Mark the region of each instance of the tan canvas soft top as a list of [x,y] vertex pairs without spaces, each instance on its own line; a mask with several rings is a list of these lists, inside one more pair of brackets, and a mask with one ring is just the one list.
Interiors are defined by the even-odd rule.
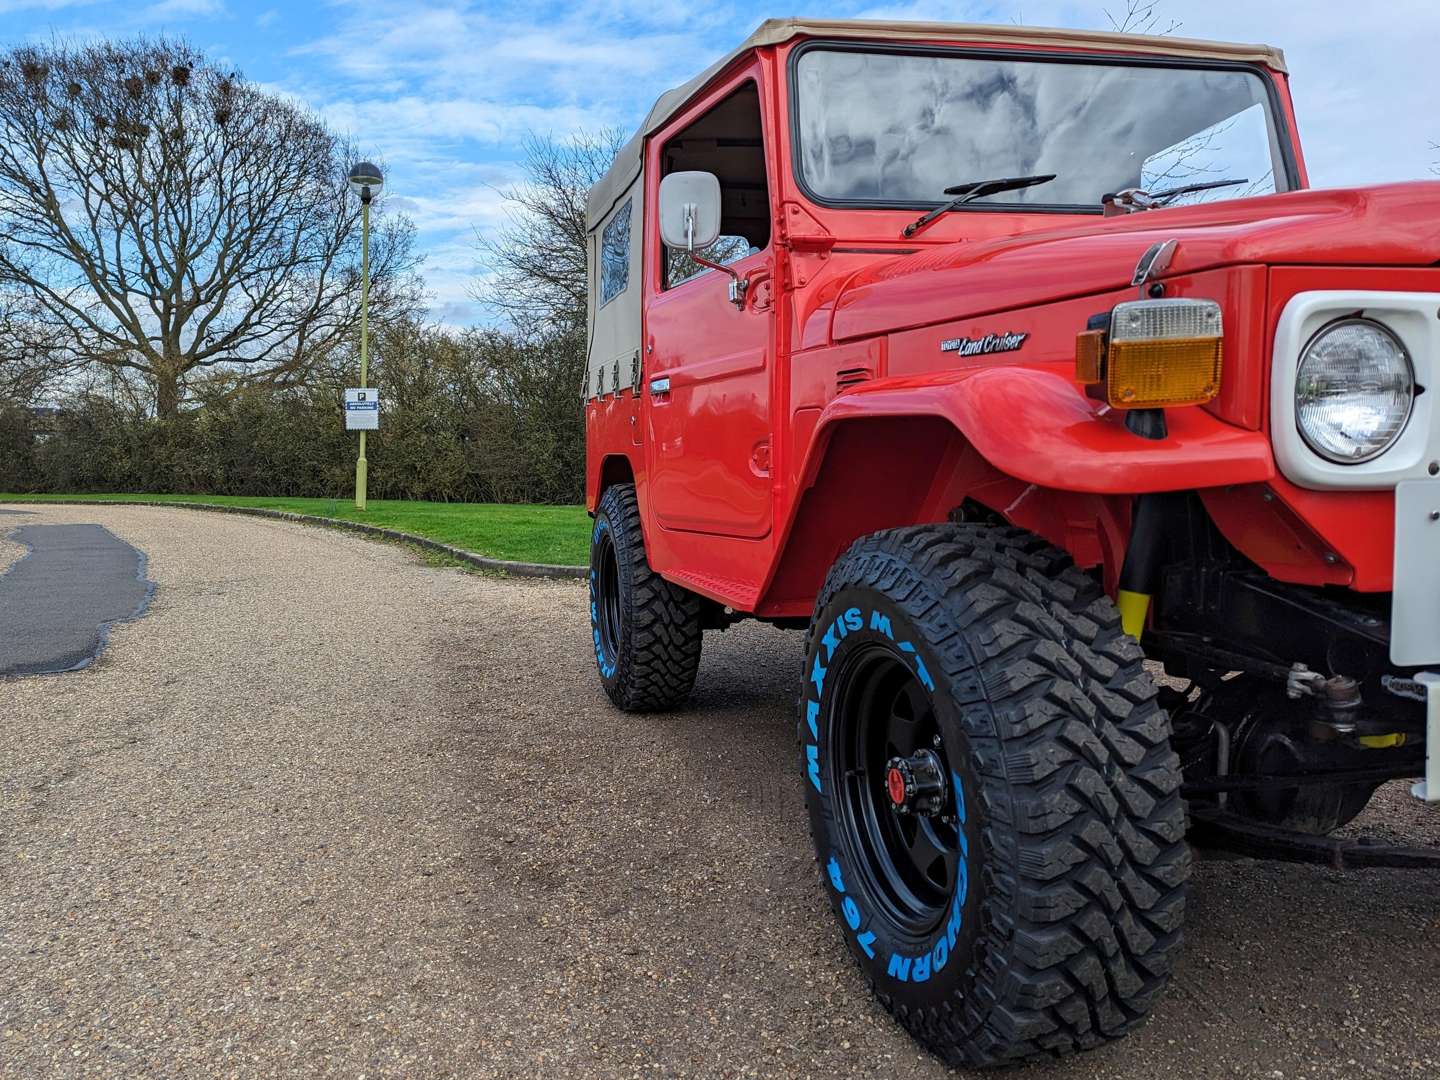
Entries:
[[661,126],[714,76],[740,56],[753,49],[779,44],[797,37],[883,41],[908,41],[1035,46],[1254,63],[1282,72],[1287,69],[1281,50],[1260,44],[1237,44],[1112,32],[1024,27],[1020,26],[848,20],[818,20],[791,18],[767,20],[741,45],[688,82],[661,95],[634,136],[620,150],[609,171],[590,192],[587,207],[588,227],[595,229],[640,172],[644,138]]

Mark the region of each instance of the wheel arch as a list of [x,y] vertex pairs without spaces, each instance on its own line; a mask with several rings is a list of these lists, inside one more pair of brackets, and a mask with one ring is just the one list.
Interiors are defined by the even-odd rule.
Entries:
[[1133,434],[1083,394],[1070,377],[1055,370],[998,366],[875,381],[834,397],[818,419],[763,605],[769,608],[801,608],[815,595],[827,567],[856,538],[881,529],[943,520],[968,498],[1068,551],[1080,567],[1103,566],[1106,588],[1114,593],[1129,527],[1131,501],[1135,495],[1269,481],[1276,471],[1266,435],[1237,428],[1198,408],[1168,410],[1168,437],[1153,441]]
[[1106,588],[1114,592],[1130,523],[1130,495],[1102,495],[1043,487],[1007,473],[992,463],[949,417],[933,414],[850,416],[826,425],[817,435],[803,488],[790,519],[764,605],[797,609],[812,602],[829,568],[856,539],[887,528],[945,521],[963,508],[982,508],[988,515],[1028,530],[1067,550],[1079,567],[1103,567]]
[[636,474],[634,465],[626,453],[611,453],[600,457],[592,467],[590,482],[587,486],[587,508],[593,514],[608,489],[619,484],[636,484]]
[[[1167,435],[1159,440],[1134,435],[1103,405],[1084,395],[1069,374],[1052,369],[993,366],[925,376],[878,380],[834,398],[818,418],[816,448],[829,427],[848,420],[876,417],[943,418],[999,472],[1038,487],[1101,495],[1151,493],[1270,481],[1277,474],[1269,441],[1265,433],[1238,428],[1197,407],[1166,410]],[[804,479],[809,482],[822,462],[811,454]]]
[[920,378],[880,380],[834,398],[819,417],[763,604],[769,609],[800,609],[816,594],[827,567],[857,538],[882,529],[944,520],[968,499],[1067,550],[1080,567],[1102,567],[1107,590],[1114,594],[1129,532],[1132,499],[1141,494],[1263,482],[1275,475],[1270,447],[1263,433],[1240,430],[1199,409],[1170,410],[1168,436],[1162,440],[1143,439],[1108,417],[1062,373],[1029,368],[993,367]]

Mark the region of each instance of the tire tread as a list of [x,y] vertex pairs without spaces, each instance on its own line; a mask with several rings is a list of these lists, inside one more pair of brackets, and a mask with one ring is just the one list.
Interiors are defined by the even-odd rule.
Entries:
[[645,551],[640,512],[633,484],[610,486],[602,497],[597,513],[607,517],[614,536],[616,555],[622,580],[630,586],[622,592],[622,635],[630,639],[622,644],[614,678],[605,682],[605,690],[615,705],[628,712],[668,711],[682,704],[693,690],[699,667],[703,635],[700,619],[700,601],[696,595],[672,583],[651,569]]
[[963,708],[986,813],[982,839],[988,861],[982,934],[973,958],[974,993],[932,1006],[912,1006],[888,992],[862,964],[877,997],[916,1038],[953,1064],[992,1065],[1090,1048],[1133,1030],[1163,993],[1180,940],[1189,865],[1178,759],[1170,748],[1168,719],[1160,708],[1138,644],[1122,632],[1117,611],[1098,584],[1042,538],[1008,526],[945,524],[894,529],[862,538],[837,562],[817,602],[811,648],[820,614],[839,589],[857,586],[883,592],[915,620],[962,700],[967,676],[989,705],[988,727]]

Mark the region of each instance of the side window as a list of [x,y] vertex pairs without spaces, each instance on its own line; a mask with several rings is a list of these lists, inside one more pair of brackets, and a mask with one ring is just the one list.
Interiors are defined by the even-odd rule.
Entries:
[[627,289],[630,254],[632,198],[626,201],[603,229],[601,240],[600,263],[600,303],[602,307]]
[[[666,143],[661,154],[662,174],[693,170],[715,173],[720,182],[722,198],[721,234],[714,245],[700,253],[710,261],[726,264],[765,249],[770,243],[770,209],[757,84],[750,81]],[[686,251],[664,248],[663,285],[668,289],[709,271],[695,262]]]

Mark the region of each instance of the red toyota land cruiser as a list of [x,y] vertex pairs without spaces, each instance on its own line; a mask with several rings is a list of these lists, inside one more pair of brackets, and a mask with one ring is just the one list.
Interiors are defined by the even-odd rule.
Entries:
[[1325,863],[1437,866],[1437,852],[1332,839],[1386,780],[1424,776],[1414,795],[1440,802],[1440,183],[1309,192],[1281,53],[1268,47],[1020,27],[768,21],[734,53],[660,100],[589,198],[591,329],[586,397],[593,643],[604,691],[623,710],[675,709],[694,685],[704,632],[749,617],[809,630],[798,690],[799,764],[821,876],[848,945],[880,999],[919,1040],[951,1062],[992,1063],[1098,1045],[1135,1027],[1162,993],[1180,942],[1192,841]]

